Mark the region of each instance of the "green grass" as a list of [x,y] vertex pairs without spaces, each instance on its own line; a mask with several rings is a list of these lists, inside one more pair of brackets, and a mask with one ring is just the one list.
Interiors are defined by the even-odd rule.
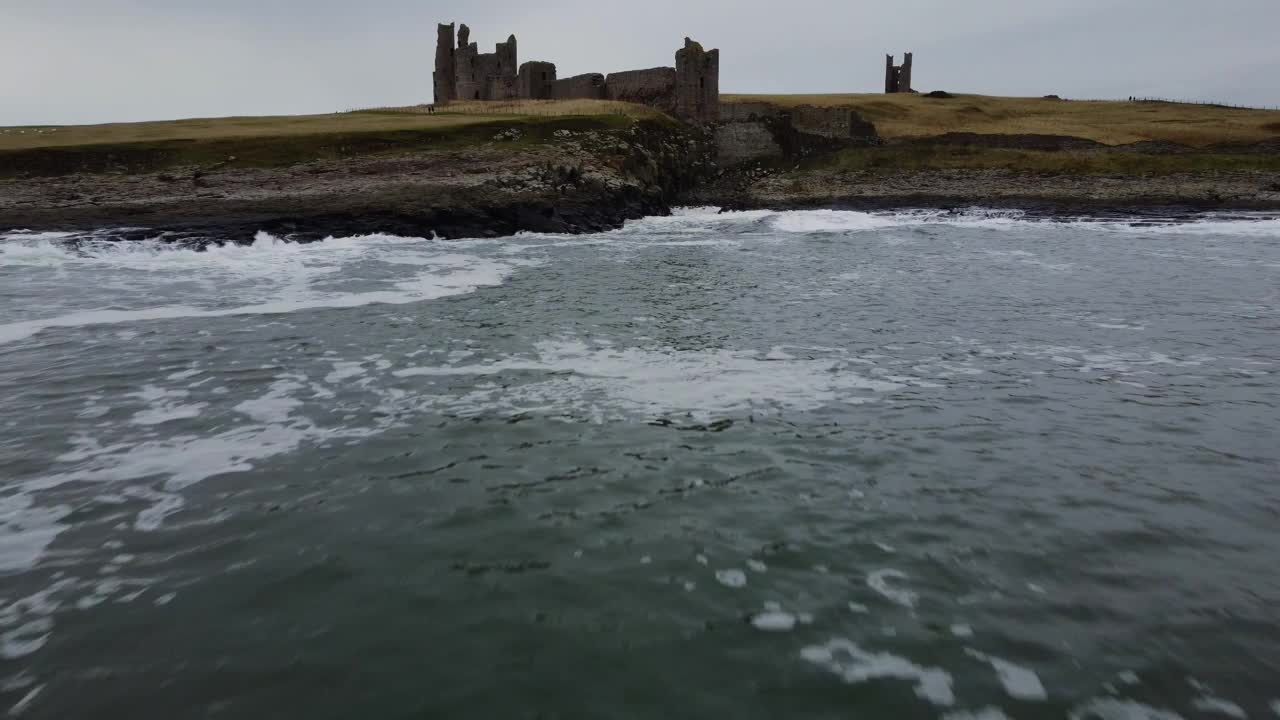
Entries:
[[875,125],[882,136],[888,138],[938,135],[951,132],[1002,134],[1046,134],[1087,138],[1110,146],[1148,140],[1174,142],[1199,148],[1217,143],[1253,143],[1280,138],[1280,112],[1155,102],[1099,102],[965,95],[958,95],[950,99],[934,99],[916,94],[844,94],[840,95],[722,95],[722,102],[766,102],[782,106],[808,105],[852,107]]
[[319,116],[210,119],[167,122],[68,127],[34,136],[0,133],[0,165],[0,176],[155,172],[171,168],[217,166],[221,168],[276,167],[311,161],[373,155],[392,155],[431,150],[442,150],[492,143],[495,133],[512,127],[522,131],[520,140],[493,143],[494,147],[512,150],[551,140],[555,130],[608,130],[628,127],[636,121],[623,115],[530,117],[514,115],[420,115],[392,112],[362,112]]
[[802,169],[831,171],[884,173],[955,169],[974,170],[1005,170],[1053,175],[1103,176],[1155,176],[1185,173],[1202,173],[1244,171],[1280,172],[1280,154],[1245,154],[1197,153],[1182,155],[1153,155],[1121,151],[1054,152],[968,147],[899,145],[874,148],[854,148],[808,159],[801,165]]

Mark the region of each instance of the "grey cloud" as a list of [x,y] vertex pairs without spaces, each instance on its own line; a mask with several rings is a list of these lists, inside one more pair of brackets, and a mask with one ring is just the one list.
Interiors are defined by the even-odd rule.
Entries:
[[220,0],[0,0],[6,5],[0,31],[0,124],[77,123],[220,115],[325,112],[365,106],[409,104],[428,100],[435,22],[461,21],[472,25],[474,38],[487,47],[513,33],[519,37],[521,59],[551,59],[564,75],[666,65],[686,34],[722,50],[722,88],[727,92],[876,92],[881,82],[883,54],[915,50],[917,87],[994,94],[1121,97],[1133,94],[1280,106],[1280,44],[1272,39],[1280,20],[1280,4],[1272,0],[1227,0],[1211,5],[1199,0],[903,0],[890,4],[843,0],[796,0],[786,3],[751,0],[653,0],[648,3],[493,0],[489,2],[382,0]]

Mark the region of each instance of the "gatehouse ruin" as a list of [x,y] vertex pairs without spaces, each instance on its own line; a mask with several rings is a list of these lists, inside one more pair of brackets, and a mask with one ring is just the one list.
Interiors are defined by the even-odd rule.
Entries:
[[517,43],[514,35],[497,44],[494,53],[480,53],[478,43],[470,41],[470,28],[464,24],[456,27],[452,24],[438,26],[433,84],[435,105],[443,106],[455,101],[530,99],[599,99],[625,101],[650,106],[692,122],[708,123],[718,121],[720,116],[719,85],[719,50],[704,50],[702,45],[688,38],[675,55],[675,66],[619,72],[607,75],[590,73],[559,80],[554,62],[534,61],[518,64]]

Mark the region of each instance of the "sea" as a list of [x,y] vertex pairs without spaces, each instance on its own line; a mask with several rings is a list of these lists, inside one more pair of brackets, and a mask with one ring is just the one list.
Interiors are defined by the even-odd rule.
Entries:
[[695,207],[602,233],[449,240],[371,235],[302,243],[261,233],[251,245],[137,240],[138,230],[0,234],[0,713],[23,718],[485,718],[806,718],[1147,720],[1280,718],[1280,216],[1253,213],[1070,217],[990,210],[732,212]]

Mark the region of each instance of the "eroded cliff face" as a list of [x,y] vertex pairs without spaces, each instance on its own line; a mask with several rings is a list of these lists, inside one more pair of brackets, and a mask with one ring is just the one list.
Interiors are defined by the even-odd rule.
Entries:
[[307,239],[335,234],[390,233],[411,236],[455,238],[503,235],[520,231],[585,232],[614,228],[629,219],[668,212],[676,199],[714,172],[715,143],[707,131],[667,122],[639,121],[617,128],[585,128],[582,123],[542,124],[536,127],[494,124],[479,141],[290,164],[279,167],[235,167],[232,163],[147,170],[127,163],[103,166],[100,172],[42,172],[0,179],[0,228],[73,229],[128,226],[145,236],[164,231],[176,238],[212,237],[249,241],[261,230]]

